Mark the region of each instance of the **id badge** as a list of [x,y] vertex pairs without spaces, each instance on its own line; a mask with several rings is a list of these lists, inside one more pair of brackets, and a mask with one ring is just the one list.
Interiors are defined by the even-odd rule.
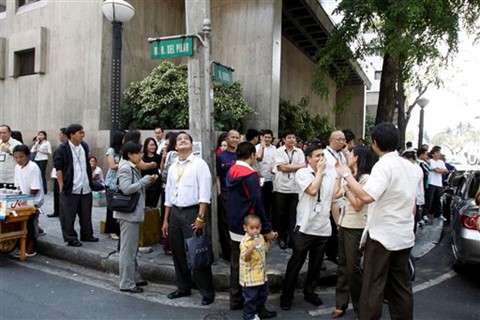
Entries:
[[5,162],[6,160],[6,154],[5,153],[1,153],[0,156],[0,162]]
[[320,213],[322,210],[322,206],[321,202],[317,202],[315,206],[315,207],[314,211],[317,213]]

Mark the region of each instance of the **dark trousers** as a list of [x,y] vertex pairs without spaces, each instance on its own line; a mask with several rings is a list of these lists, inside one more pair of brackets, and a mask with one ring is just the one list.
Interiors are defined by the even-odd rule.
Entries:
[[275,192],[275,205],[276,211],[273,215],[274,221],[276,221],[274,224],[274,229],[277,229],[279,234],[278,239],[281,240],[288,241],[290,246],[292,246],[292,234],[296,224],[296,209],[298,202],[298,194],[294,193],[291,194]]
[[381,243],[371,239],[368,236],[365,248],[364,257],[364,273],[359,308],[360,306],[360,319],[364,320],[375,319],[381,319],[384,294],[388,301],[389,310],[391,319],[398,319],[404,320],[413,319],[413,296],[411,282],[408,267],[408,261],[411,248],[395,251],[388,251]]
[[251,287],[243,287],[243,296],[245,301],[243,309],[243,320],[249,320],[254,319],[257,311],[264,308],[268,295],[268,286],[265,282],[265,284],[257,286]]
[[148,207],[154,208],[158,206],[159,201],[161,193],[161,179],[156,179],[158,180],[154,183],[156,184],[151,185],[145,189],[145,206]]
[[441,196],[443,188],[444,187],[435,186],[433,185],[429,185],[427,189],[425,191],[425,196],[424,215],[427,214],[433,215],[434,217],[438,217],[442,214],[441,205]]
[[227,194],[223,191],[218,197],[218,227],[220,244],[222,252],[222,258],[227,261],[230,261],[232,248],[231,247],[231,241],[229,233],[228,225],[227,210]]
[[231,243],[231,250],[230,273],[230,307],[235,308],[244,304],[244,299],[242,293],[242,288],[239,282],[239,270],[240,248],[240,243],[232,240]]
[[78,235],[74,228],[76,216],[78,213],[80,225],[80,232],[81,238],[87,238],[93,236],[93,230],[91,217],[92,211],[92,193],[84,194],[66,194],[62,191],[60,194],[60,216],[59,216],[62,229],[63,238],[65,242],[69,242],[78,240]]
[[169,236],[175,270],[176,280],[178,290],[183,293],[190,293],[192,278],[202,296],[208,298],[213,298],[214,294],[213,282],[213,278],[211,266],[201,269],[195,270],[192,272],[188,269],[184,241],[187,238],[192,237],[193,233],[192,224],[194,223],[198,213],[198,207],[182,210],[176,207],[172,207],[169,218]]
[[332,214],[330,214],[330,221],[332,232],[332,233],[328,240],[325,251],[328,260],[335,262],[337,261],[338,253],[338,233],[337,226],[333,218]]
[[272,213],[273,193],[273,182],[271,181],[266,181],[262,187],[262,196],[265,213],[269,221],[272,221]]
[[53,179],[54,191],[54,209],[53,214],[59,215],[60,211],[60,194],[59,185],[57,179]]
[[120,233],[120,227],[117,221],[118,220],[113,217],[113,211],[112,211],[107,208],[106,211],[105,234],[115,234],[118,236]]
[[49,160],[42,160],[38,161],[35,161],[35,162],[38,166],[40,168],[42,180],[43,185],[44,193],[47,194],[47,185],[46,176],[46,172],[48,161]]
[[37,211],[28,218],[27,223],[27,239],[32,240],[37,240],[38,234],[38,227],[39,215],[38,211]]
[[338,257],[337,274],[336,297],[336,309],[345,310],[347,309],[350,295],[356,315],[359,313],[359,302],[362,285],[362,273],[361,262],[362,252],[359,247],[363,229],[353,229],[340,227],[338,233]]
[[284,281],[283,292],[280,299],[284,301],[291,301],[293,298],[299,273],[308,256],[309,257],[307,275],[305,281],[303,292],[305,296],[314,296],[320,275],[326,243],[327,243],[328,237],[316,236],[304,234],[296,230],[293,235],[294,241],[292,255],[288,262]]

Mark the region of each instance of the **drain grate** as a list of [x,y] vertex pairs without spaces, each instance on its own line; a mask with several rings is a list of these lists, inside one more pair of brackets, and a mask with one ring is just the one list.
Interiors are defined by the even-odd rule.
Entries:
[[229,318],[227,314],[223,312],[214,312],[216,313],[211,313],[207,314],[202,317],[202,320],[229,320]]

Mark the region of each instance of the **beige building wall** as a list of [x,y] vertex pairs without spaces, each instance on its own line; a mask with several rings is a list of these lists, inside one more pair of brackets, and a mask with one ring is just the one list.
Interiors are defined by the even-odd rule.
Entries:
[[233,66],[235,70],[233,74],[234,80],[242,82],[244,98],[249,102],[256,111],[256,115],[247,119],[246,126],[253,126],[257,128],[270,128],[274,131],[278,131],[278,112],[280,80],[281,30],[281,1],[269,0],[253,0],[249,1],[227,0],[211,0],[212,39],[213,59],[225,65]]
[[332,124],[335,124],[335,114],[332,110],[336,102],[336,87],[333,81],[328,76],[324,76],[330,88],[330,93],[327,98],[323,98],[314,92],[312,88],[315,66],[313,62],[287,39],[283,37],[282,44],[281,75],[280,98],[287,99],[297,103],[304,97],[308,97],[309,101],[310,112],[312,116],[319,115],[329,117]]
[[340,101],[345,97],[350,97],[350,104],[346,107],[344,111],[337,113],[337,119],[336,124],[338,128],[343,129],[349,129],[353,131],[357,139],[364,136],[365,107],[365,85],[356,85],[354,86],[347,86],[340,88],[337,92],[337,100]]

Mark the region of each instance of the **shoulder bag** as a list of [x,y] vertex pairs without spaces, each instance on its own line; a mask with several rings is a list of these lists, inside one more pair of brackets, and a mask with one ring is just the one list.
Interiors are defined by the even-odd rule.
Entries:
[[[106,192],[107,196],[107,208],[110,210],[119,212],[124,213],[134,213],[140,197],[140,192],[136,192],[132,194],[125,194],[119,189],[118,184],[118,177],[117,180],[117,186],[114,188],[107,188]],[[132,167],[132,185],[134,182],[134,172]]]

